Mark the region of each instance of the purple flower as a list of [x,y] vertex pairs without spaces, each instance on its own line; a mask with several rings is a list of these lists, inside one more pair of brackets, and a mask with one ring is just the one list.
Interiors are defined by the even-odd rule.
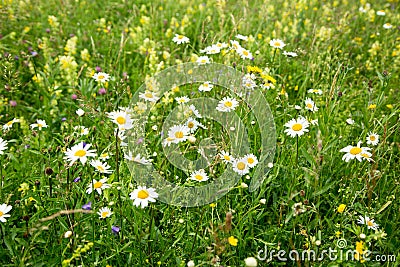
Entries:
[[136,144],[140,144],[143,143],[144,139],[142,137],[140,138],[136,141]]
[[117,235],[119,233],[120,229],[118,226],[112,226],[111,229],[113,233],[113,234]]
[[75,183],[80,181],[82,179],[79,177],[76,178],[72,181],[75,182]]
[[76,35],[71,33],[69,36],[71,37],[71,38],[75,36]]
[[38,55],[39,54],[35,51],[32,51],[31,53],[32,57],[34,57]]
[[88,143],[82,142],[83,146],[84,149],[85,147],[87,144]]
[[67,120],[64,116],[61,120],[63,122],[65,122]]
[[82,208],[82,209],[87,210],[91,210],[91,208],[92,202],[89,201],[88,203],[83,205]]
[[78,98],[76,94],[72,94],[71,97],[72,100],[76,100]]
[[14,100],[10,100],[9,104],[10,102],[10,106],[14,107],[17,106],[17,102]]
[[101,72],[102,69],[100,68],[102,67],[96,66],[95,68],[96,72]]
[[50,33],[50,29],[48,28],[47,27],[45,31],[47,32],[45,33]]
[[25,144],[25,149],[29,149],[30,147],[30,145],[28,143],[26,146]]
[[19,57],[17,56],[14,57],[15,60],[19,60]]
[[106,89],[104,88],[100,88],[98,92],[99,95],[103,95],[106,94]]

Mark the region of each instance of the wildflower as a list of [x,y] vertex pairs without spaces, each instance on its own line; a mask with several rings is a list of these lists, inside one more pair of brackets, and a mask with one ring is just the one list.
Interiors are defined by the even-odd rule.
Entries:
[[368,107],[368,109],[375,109],[376,108],[376,104],[370,104]]
[[119,233],[120,229],[120,227],[116,226],[112,226],[111,229],[113,234],[117,235]]
[[81,117],[82,116],[83,116],[85,112],[83,112],[85,111],[79,108],[76,112],[77,115]]
[[254,167],[258,164],[258,160],[256,156],[252,154],[248,154],[243,158],[246,160],[247,164],[249,167],[249,168],[253,168]]
[[207,92],[212,90],[213,86],[211,83],[212,82],[207,81],[200,85],[198,90],[201,92]]
[[0,155],[4,154],[3,150],[4,151],[8,148],[7,144],[8,146],[8,141],[4,140],[0,137]]
[[10,205],[8,205],[4,203],[0,205],[0,221],[4,223],[6,222],[6,219],[4,218],[7,218],[11,216],[10,214],[6,214],[12,209],[12,206]]
[[311,88],[310,90],[309,88],[307,92],[310,93],[312,93],[322,95],[322,93],[323,93],[321,89],[315,89]]
[[307,128],[309,127],[309,123],[304,117],[300,116],[297,120],[295,119],[293,119],[286,123],[284,126],[288,128],[284,132],[288,134],[288,135],[292,137],[299,136],[303,135],[304,133],[309,131]]
[[192,180],[200,182],[206,181],[210,178],[206,175],[208,174],[203,170],[205,169],[202,169],[195,171],[191,173],[190,178]]
[[241,48],[242,48],[239,43],[238,41],[234,40],[230,40],[231,48],[237,51]]
[[285,45],[285,44],[282,40],[278,39],[272,39],[269,44],[270,44],[271,47],[278,49],[282,49]]
[[64,159],[71,162],[69,165],[72,166],[73,163],[79,159],[84,166],[86,162],[87,161],[87,157],[94,157],[97,155],[93,152],[96,152],[96,150],[88,150],[91,146],[91,144],[86,144],[82,142],[66,150]]
[[264,198],[262,199],[260,199],[259,202],[260,204],[265,205],[266,203],[266,199]]
[[130,161],[132,161],[145,165],[151,165],[151,161],[145,158],[146,157],[141,157],[140,153],[138,154],[134,157],[133,156],[131,151],[129,151],[128,154],[126,154],[125,153],[124,158]]
[[156,198],[158,198],[158,194],[156,193],[154,188],[147,188],[144,186],[138,186],[138,188],[133,191],[130,195],[130,199],[134,200],[133,204],[138,207],[141,206],[141,208],[148,206],[148,202],[156,202]]
[[248,36],[244,36],[244,35],[239,34],[234,37],[236,38],[244,41],[248,41]]
[[352,119],[350,118],[349,117],[346,121],[347,124],[351,125],[355,123],[356,122]]
[[363,233],[362,233],[358,236],[362,239],[365,239],[366,237],[367,236]]
[[206,49],[200,51],[201,53],[212,54],[216,54],[220,53],[221,49],[218,45],[211,45],[213,46],[209,46],[205,48]]
[[90,163],[90,165],[94,167],[96,170],[97,171],[101,173],[106,174],[112,173],[112,170],[108,170],[111,168],[106,162],[102,162],[99,160],[92,160]]
[[256,267],[257,265],[257,260],[253,257],[249,257],[244,260],[246,266],[249,267]]
[[107,207],[103,207],[102,209],[101,207],[97,214],[101,217],[98,218],[103,219],[110,217],[112,215],[112,211]]
[[113,122],[117,124],[120,131],[122,131],[130,129],[133,127],[132,122],[132,120],[127,112],[128,111],[118,110],[120,111],[115,111],[108,113],[107,114],[108,118],[110,118]]
[[193,104],[189,106],[190,113],[194,115],[196,116],[194,117],[201,118],[202,118],[201,114],[199,112]]
[[191,40],[187,37],[183,35],[175,34],[175,37],[171,40],[174,42],[179,45],[180,44],[185,43],[189,43],[190,41]]
[[99,73],[95,73],[92,77],[97,82],[104,83],[108,81],[109,81],[110,77],[110,75],[106,73],[102,72],[97,72]]
[[164,142],[162,143],[165,148],[165,146],[169,146],[173,143],[175,143],[175,138],[173,137],[168,137],[162,141]]
[[201,56],[195,61],[200,65],[204,65],[210,63],[210,60],[208,56]]
[[237,52],[243,60],[244,59],[252,59],[253,57],[250,51],[247,50],[243,48],[241,48],[237,50]]
[[39,120],[38,118],[37,122],[30,125],[32,129],[37,128],[40,130],[42,130],[42,128],[47,128],[48,126],[44,120]]
[[175,100],[180,104],[184,104],[189,102],[191,100],[186,96],[182,96],[184,97],[176,97]]
[[232,162],[233,168],[233,170],[240,175],[244,175],[248,173],[249,173],[249,167],[247,163],[247,160],[243,158],[238,158],[240,159],[236,159]]
[[238,242],[238,239],[233,236],[230,236],[228,239],[228,243],[232,246],[237,246]]
[[295,52],[290,52],[284,51],[283,54],[284,55],[288,57],[296,57],[299,55]]
[[363,217],[365,216],[360,215],[358,220],[357,221],[358,224],[362,224],[367,225],[367,228],[370,229],[377,230],[379,227],[379,225],[374,222],[374,219],[371,219],[367,216]]
[[3,125],[3,130],[5,131],[11,129],[14,123],[20,122],[20,120],[15,118],[14,119],[10,121]]
[[89,134],[89,129],[84,126],[75,126],[74,129],[77,133],[83,136],[84,135],[85,135]]
[[187,139],[189,134],[189,129],[187,126],[183,125],[176,125],[172,127],[171,127],[169,131],[168,132],[168,137],[174,138],[174,143],[177,143],[188,140]]
[[257,85],[255,81],[254,82],[255,78],[256,78],[254,74],[246,74],[242,79],[242,86],[248,89],[253,89],[258,86]]
[[347,154],[343,155],[342,160],[344,160],[347,162],[348,162],[352,159],[356,158],[357,160],[361,162],[364,157],[363,158],[362,154],[369,155],[366,153],[370,153],[367,151],[371,149],[367,147],[360,147],[362,141],[358,142],[357,146],[352,146],[350,145],[340,150],[340,152],[344,152]]
[[308,98],[306,98],[305,103],[306,106],[305,109],[313,112],[318,111],[318,107],[317,107],[312,99]]
[[64,238],[70,238],[72,236],[73,232],[69,230],[70,231],[65,232],[64,234]]
[[90,194],[94,191],[92,190],[96,190],[99,195],[100,195],[102,194],[102,190],[106,189],[111,187],[111,185],[106,183],[107,182],[107,178],[103,178],[98,181],[95,179],[94,178],[90,184],[89,182],[88,188],[86,191],[87,194]]
[[305,210],[302,202],[297,202],[299,203],[295,203],[293,206],[294,216],[296,216],[301,214],[305,212],[307,210]]
[[390,29],[394,26],[389,23],[385,23],[383,26],[384,29]]
[[191,117],[189,117],[185,125],[189,129],[189,133],[194,133],[198,128],[199,127],[204,128],[202,129],[206,129],[206,127],[202,124],[196,120]]
[[364,253],[364,242],[362,241],[356,241],[356,247],[355,252],[356,252],[354,256],[355,259],[361,262],[362,262],[366,261],[362,258],[362,256]]
[[346,205],[344,204],[340,204],[338,208],[337,209],[338,214],[339,213],[343,213],[346,207]]
[[98,92],[99,95],[103,95],[106,94],[106,89],[104,88],[100,88]]
[[370,132],[366,139],[367,139],[367,144],[370,145],[376,146],[379,142],[379,135],[378,135],[375,133]]
[[187,263],[187,267],[194,267],[195,265],[194,261],[192,260],[191,260]]
[[386,14],[384,10],[379,10],[375,13],[379,16],[385,16]]
[[233,98],[228,97],[224,97],[221,101],[220,100],[216,108],[216,109],[221,112],[230,112],[236,109],[236,108],[239,104],[237,100]]
[[89,201],[88,203],[83,205],[82,208],[84,210],[91,210],[91,208],[92,202]]
[[219,153],[219,157],[222,158],[225,163],[232,163],[234,159],[229,153],[230,152],[226,152],[223,150]]

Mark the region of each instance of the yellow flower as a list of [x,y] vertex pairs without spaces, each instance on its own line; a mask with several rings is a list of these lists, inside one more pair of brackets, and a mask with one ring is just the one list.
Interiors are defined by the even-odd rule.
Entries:
[[234,236],[230,236],[228,239],[229,244],[233,246],[237,246],[238,241],[239,240],[234,237]]
[[212,208],[215,208],[216,206],[216,204],[214,203],[212,203],[208,205]]
[[343,233],[340,231],[336,231],[335,234],[338,239],[341,235]]
[[337,209],[338,214],[339,213],[343,213],[346,207],[346,205],[344,204],[340,204],[338,208]]
[[376,104],[370,104],[368,107],[368,109],[375,109],[376,108]]
[[393,105],[391,104],[389,104],[385,106],[388,107],[386,108],[393,109]]
[[362,256],[364,252],[364,242],[362,241],[358,242],[357,240],[356,245],[356,255],[355,253],[354,258],[362,263],[366,261],[362,258]]

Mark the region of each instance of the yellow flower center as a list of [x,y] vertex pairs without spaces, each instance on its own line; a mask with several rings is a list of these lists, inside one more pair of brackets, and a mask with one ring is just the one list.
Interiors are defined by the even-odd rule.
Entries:
[[247,56],[250,54],[245,50],[244,49],[243,53],[246,57]]
[[138,198],[143,199],[145,199],[149,197],[149,194],[147,190],[140,190],[138,193]]
[[364,153],[362,153],[361,156],[365,158],[370,158],[370,156],[368,154]]
[[178,38],[179,39],[183,39],[185,37],[183,35],[179,35]]
[[11,126],[13,123],[13,121],[10,121],[6,123],[8,125],[6,126]]
[[237,164],[237,168],[240,170],[244,170],[246,166],[245,163],[241,162],[238,162]]
[[99,181],[95,183],[94,184],[94,189],[97,189],[102,187],[103,183]]
[[105,170],[103,166],[102,165],[98,165],[97,168],[99,171],[104,172]]
[[369,137],[371,141],[375,141],[376,139],[376,137],[375,136],[371,136]]
[[195,179],[201,181],[203,178],[203,176],[199,174],[196,174],[195,177]]
[[302,124],[297,123],[292,126],[292,130],[297,131],[303,130],[301,129],[303,128]]
[[309,108],[312,108],[312,104],[308,103],[306,106]]
[[275,42],[274,45],[276,47],[280,47],[281,43],[279,42]]
[[[206,63],[206,61],[207,60],[203,59],[202,58],[201,63]],[[207,84],[206,86],[208,86]]]
[[231,159],[229,155],[224,155],[224,159],[228,161],[230,161],[230,159]]
[[107,211],[103,211],[101,214],[102,219],[103,218],[106,218],[108,216],[109,212]]
[[183,138],[184,134],[182,131],[178,131],[175,133],[175,137],[179,139]]
[[232,107],[232,105],[233,105],[231,101],[227,101],[223,104],[227,107]]
[[116,118],[117,123],[122,125],[125,124],[126,120],[124,117],[120,116]]
[[373,226],[374,225],[373,222],[369,221],[367,221],[367,225],[369,226]]
[[82,149],[77,151],[76,151],[74,155],[74,156],[81,157],[82,157],[86,156],[86,151]]
[[106,77],[103,75],[99,75],[98,78],[100,80],[102,80]]
[[153,97],[152,93],[148,93],[150,92],[146,93],[145,92],[145,96],[148,98],[153,98]]
[[4,215],[4,214],[1,210],[0,213],[0,217]]
[[[208,83],[204,83],[203,85],[204,87],[208,87],[210,85]],[[203,60],[203,62],[204,62],[204,61]]]
[[248,158],[247,161],[250,165],[251,164],[255,162],[256,161],[252,158]]
[[188,124],[188,128],[192,128],[196,125],[192,122],[189,122]]
[[42,128],[43,126],[43,125],[39,123],[37,124],[38,128]]
[[355,155],[359,154],[362,150],[360,150],[362,149],[358,147],[354,147],[350,149],[350,154]]

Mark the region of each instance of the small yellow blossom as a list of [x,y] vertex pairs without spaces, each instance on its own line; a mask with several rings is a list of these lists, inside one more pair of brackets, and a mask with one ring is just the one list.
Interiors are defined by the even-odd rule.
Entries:
[[346,205],[344,204],[340,204],[338,208],[337,209],[338,214],[339,213],[343,213],[346,207]]
[[376,104],[370,104],[368,107],[368,109],[375,109],[376,108]]
[[233,246],[237,246],[238,240],[238,239],[233,236],[230,236],[228,239],[229,244]]

